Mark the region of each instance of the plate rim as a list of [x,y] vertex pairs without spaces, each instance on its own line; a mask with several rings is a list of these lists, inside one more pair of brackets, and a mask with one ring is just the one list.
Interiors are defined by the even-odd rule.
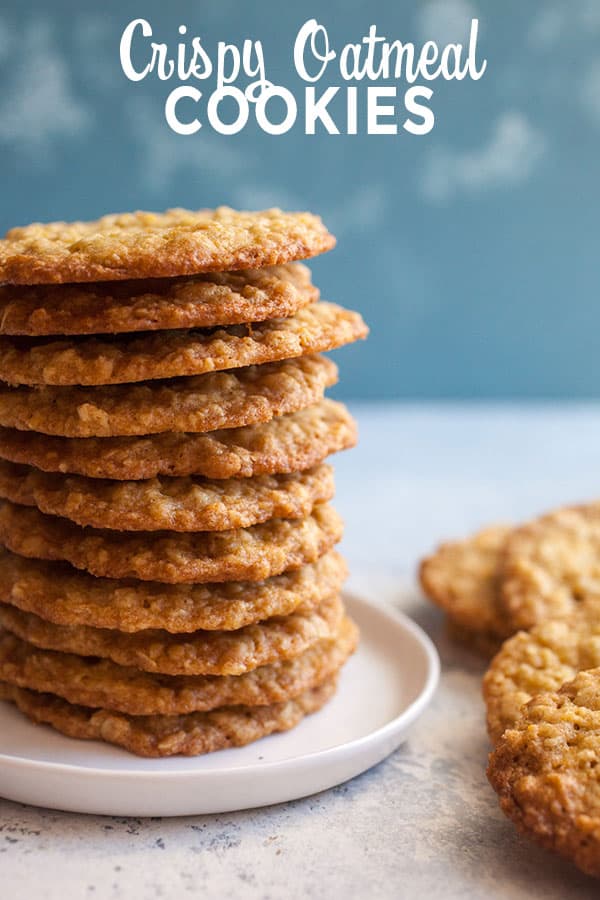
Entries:
[[429,704],[439,684],[441,666],[439,654],[432,640],[420,625],[403,612],[387,604],[379,604],[352,590],[343,592],[343,597],[350,607],[357,605],[368,615],[374,613],[389,619],[408,633],[424,655],[426,670],[422,687],[414,698],[402,712],[378,728],[359,737],[327,748],[276,761],[206,770],[187,768],[177,770],[151,771],[102,768],[72,763],[38,760],[0,752],[0,766],[8,766],[22,770],[103,779],[137,781],[160,778],[170,781],[193,778],[202,779],[230,777],[239,778],[252,772],[255,776],[260,769],[260,777],[280,773],[288,767],[310,766],[316,757],[325,762],[336,756],[342,758],[349,753],[360,752],[363,746],[387,740],[398,731],[404,731],[417,719]]

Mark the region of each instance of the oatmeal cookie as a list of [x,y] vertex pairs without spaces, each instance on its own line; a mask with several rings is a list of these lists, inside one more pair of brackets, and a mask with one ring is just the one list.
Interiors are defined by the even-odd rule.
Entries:
[[501,807],[523,833],[545,847],[572,861],[585,872],[600,878],[600,781],[598,777],[598,762],[600,751],[600,668],[581,672],[558,690],[538,694],[525,706],[513,727],[505,731],[489,760],[488,777],[500,800]]
[[328,465],[322,465],[298,474],[261,476],[250,478],[209,481],[197,478],[156,478],[143,481],[110,481],[73,476],[53,475],[34,469],[0,460],[0,497],[22,505],[35,506],[45,513],[64,517],[80,525],[120,531],[151,531],[168,530],[177,532],[220,531],[246,527],[275,518],[305,518],[317,503],[330,500],[334,493],[333,469]]
[[206,272],[261,268],[315,256],[332,248],[336,242],[318,217],[306,212],[288,213],[273,209],[257,212],[237,211],[224,206],[214,210],[191,211],[182,209],[172,209],[162,213],[140,212],[107,215],[94,221],[38,223],[11,229],[0,243],[0,281],[15,284],[49,284],[181,276]]
[[37,691],[53,693],[72,703],[97,708],[103,708],[132,715],[179,715],[233,705],[260,706],[286,701],[332,678],[356,647],[359,631],[349,618],[345,616],[335,637],[319,641],[295,658],[281,660],[240,675],[210,676],[170,676],[151,674],[134,668],[117,665],[113,661],[38,649],[8,632],[0,632],[0,681]]
[[0,334],[38,336],[61,335],[104,334],[211,327],[262,321],[273,318],[292,316],[303,307],[319,299],[319,291],[311,282],[310,270],[302,264],[292,263],[283,266],[235,272],[217,272],[185,278],[36,286],[0,285]]
[[69,564],[23,558],[0,546],[0,601],[59,625],[83,625],[129,632],[158,628],[172,633],[187,633],[199,630],[235,630],[271,617],[288,615],[296,611],[311,611],[326,598],[338,594],[347,575],[347,568],[343,559],[336,551],[330,551],[315,562],[263,581],[253,582],[236,581],[214,584],[167,584],[129,579],[125,580],[95,577],[72,568]]
[[314,561],[328,551],[341,539],[343,527],[338,514],[327,504],[318,504],[309,517],[299,520],[273,519],[250,528],[221,532],[176,533],[164,532],[125,533],[79,527],[65,519],[42,514],[36,509],[0,501],[0,543],[18,555],[35,559],[62,560],[99,577],[129,578],[170,583],[197,583],[245,580],[259,581]]
[[0,426],[68,437],[106,437],[126,435],[146,435],[173,431],[201,433],[271,421],[273,417],[303,409],[321,400],[325,389],[337,381],[337,367],[330,359],[316,355],[235,370],[138,384],[88,387],[12,387],[0,384]]
[[502,611],[513,631],[529,628],[541,621],[571,615],[585,598],[600,597],[600,502],[557,510],[514,530],[507,540],[503,555],[500,601]]
[[510,633],[499,611],[497,600],[501,554],[509,532],[508,526],[495,526],[486,529],[465,540],[442,544],[433,555],[422,561],[419,573],[420,581],[425,594],[448,614],[452,622],[464,632],[500,639]]
[[161,630],[152,630],[127,634],[112,630],[92,628],[88,626],[61,626],[50,623],[30,613],[25,613],[13,607],[0,604],[0,626],[27,642],[39,648],[108,659],[123,666],[131,666],[145,671],[169,675],[239,675],[278,660],[296,657],[318,641],[333,638],[339,628],[343,613],[343,606],[338,596],[323,601],[316,609],[292,613],[288,616],[272,618],[236,631],[215,631],[173,635]]
[[12,702],[34,723],[50,725],[56,730],[70,737],[87,740],[99,740],[118,745],[137,755],[145,757],[164,757],[176,755],[194,756],[226,748],[243,746],[272,733],[288,730],[296,726],[304,716],[320,709],[335,694],[336,682],[334,678],[292,700],[261,707],[234,706],[203,713],[191,713],[179,716],[130,716],[105,710],[73,705],[52,694],[36,692],[0,682],[0,699]]
[[274,362],[335,349],[365,337],[368,330],[359,314],[323,301],[305,308],[292,317],[253,324],[227,326],[208,331],[188,330],[152,333],[130,337],[88,337],[53,339],[29,339],[0,336],[0,379],[12,385],[94,386],[141,382],[202,374]]
[[169,476],[182,477],[196,475],[214,479],[222,479],[299,472],[318,464],[331,454],[355,446],[357,439],[357,424],[343,404],[324,398],[319,403],[260,424],[199,434],[168,432],[147,436],[103,438],[64,438],[0,427],[0,458],[22,464],[28,464],[47,472],[56,472],[117,480],[133,480]]
[[505,729],[513,726],[522,707],[534,696],[543,692],[558,690],[561,684],[574,678],[580,670],[600,666],[600,601],[591,599],[566,619],[542,621],[528,632],[522,631],[507,640],[493,660],[484,678],[483,691],[486,704],[488,730],[492,742],[497,742]]

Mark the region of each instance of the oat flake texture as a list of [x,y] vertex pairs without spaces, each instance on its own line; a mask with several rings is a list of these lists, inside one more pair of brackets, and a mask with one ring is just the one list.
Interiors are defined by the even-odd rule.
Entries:
[[47,284],[181,276],[206,272],[261,268],[311,257],[333,248],[335,241],[319,218],[309,213],[288,213],[275,209],[258,212],[245,212],[221,207],[215,210],[191,211],[174,208],[163,213],[141,212],[108,215],[94,221],[38,223],[11,229],[0,243],[0,281],[16,284]]

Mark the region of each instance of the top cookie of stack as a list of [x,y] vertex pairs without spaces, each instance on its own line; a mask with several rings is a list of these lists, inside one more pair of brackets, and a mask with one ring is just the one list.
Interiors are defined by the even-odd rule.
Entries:
[[332,548],[342,534],[339,518],[327,503],[333,493],[332,469],[322,463],[329,454],[355,444],[356,427],[344,406],[323,398],[325,388],[337,380],[337,366],[318,354],[367,336],[361,316],[320,299],[307,268],[296,261],[328,250],[336,243],[317,216],[273,210],[254,213],[224,209],[111,215],[92,222],[37,224],[11,230],[0,244],[0,536],[0,690],[31,716],[73,736],[103,738],[145,755],[196,753],[242,743],[292,725],[332,695],[336,673],[356,643],[356,632],[338,597],[345,565]]

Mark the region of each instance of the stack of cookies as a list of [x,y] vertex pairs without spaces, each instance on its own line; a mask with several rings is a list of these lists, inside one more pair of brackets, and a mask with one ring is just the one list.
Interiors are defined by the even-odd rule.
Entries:
[[192,755],[245,744],[270,733],[290,728],[333,696],[338,672],[357,644],[357,629],[345,612],[340,595],[346,566],[334,548],[342,534],[341,521],[329,503],[335,489],[327,456],[356,442],[356,426],[344,406],[323,396],[337,378],[337,367],[320,353],[367,336],[361,316],[320,299],[306,266],[296,262],[330,249],[336,242],[316,216],[279,212],[245,213],[223,208],[216,211],[118,214],[92,222],[38,224],[11,230],[0,244],[0,603],[0,697],[15,703],[33,721],[48,724],[71,737],[105,740],[144,756]]
[[572,860],[584,871],[600,877],[600,578],[600,502],[555,510],[517,528],[493,526],[465,540],[444,544],[421,564],[420,577],[425,593],[447,612],[454,634],[493,657],[483,681],[489,735],[494,747],[488,770],[489,780],[499,795],[502,808],[520,829],[544,846]]

